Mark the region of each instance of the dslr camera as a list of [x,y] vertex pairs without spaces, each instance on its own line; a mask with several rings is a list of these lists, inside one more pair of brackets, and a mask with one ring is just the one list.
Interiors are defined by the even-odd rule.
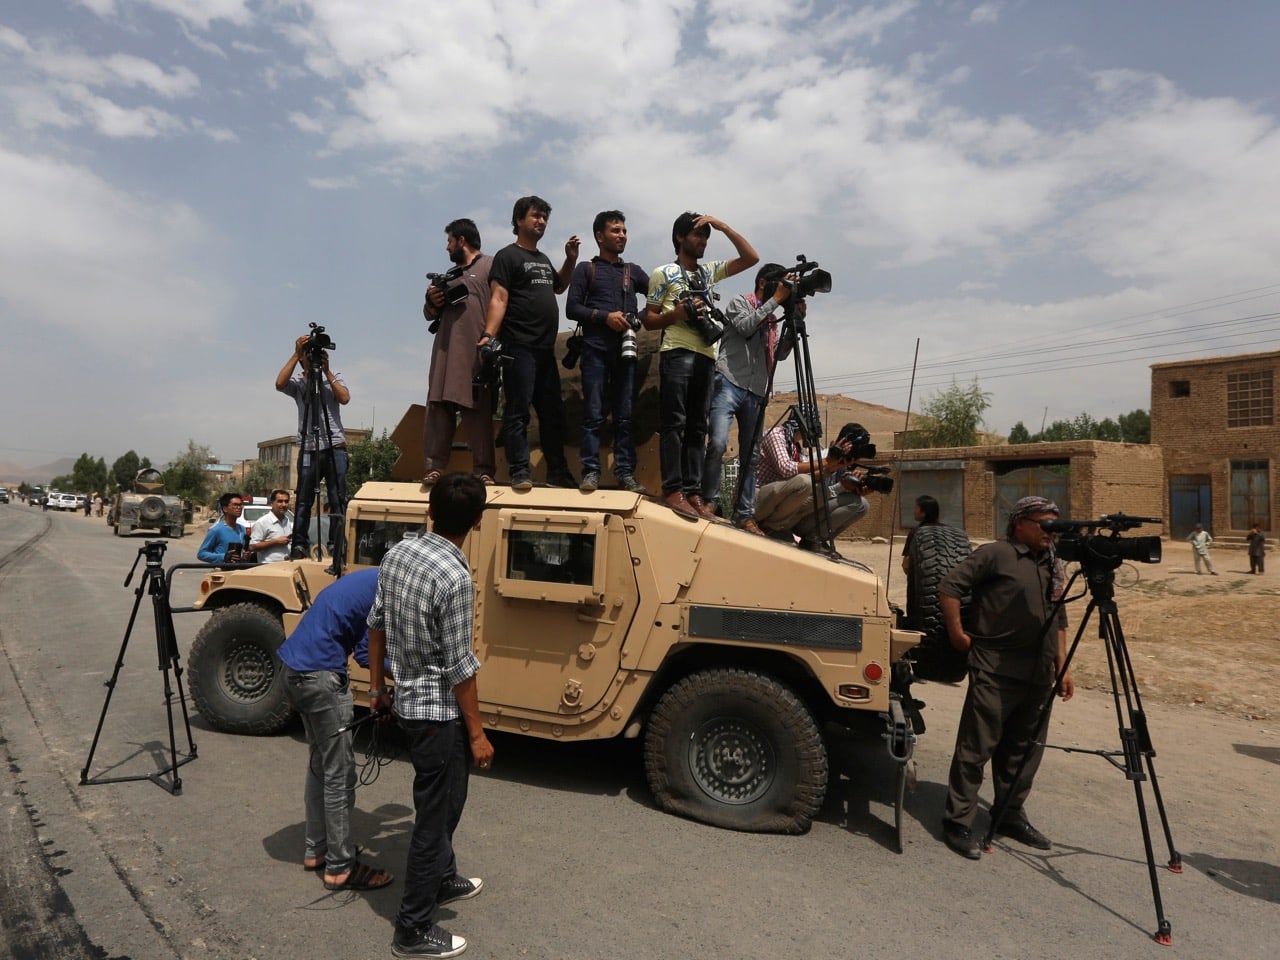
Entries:
[[629,328],[622,333],[620,347],[620,353],[622,361],[635,361],[638,357],[638,339],[637,334],[643,324],[640,318],[633,313],[625,313],[624,318]]
[[490,390],[495,411],[497,407],[502,380],[502,369],[510,362],[510,358],[503,356],[503,343],[496,337],[491,337],[479,350],[480,363],[472,380],[473,399],[479,404],[485,390]]
[[[462,277],[465,270],[465,265],[457,265],[442,273],[427,273],[426,277],[431,281],[428,288],[428,294],[431,288],[437,288],[443,292],[445,299],[445,306],[455,306],[465,301],[469,295],[465,285],[461,284],[450,286]],[[434,335],[439,330],[440,318],[436,317],[429,325],[428,329],[430,334]]]
[[689,318],[687,322],[708,345],[715,344],[723,335],[726,322],[723,312],[716,306],[715,301],[719,299],[719,294],[704,288],[690,287],[676,302],[683,306]]

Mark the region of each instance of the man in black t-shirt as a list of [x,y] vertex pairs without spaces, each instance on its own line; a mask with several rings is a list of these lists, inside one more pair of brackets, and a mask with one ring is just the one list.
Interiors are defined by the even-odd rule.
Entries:
[[569,469],[563,450],[565,414],[553,349],[560,315],[556,295],[567,289],[578,257],[579,237],[571,236],[565,245],[566,260],[556,272],[547,256],[538,250],[552,208],[537,195],[518,198],[513,208],[512,225],[517,241],[495,254],[489,276],[490,296],[484,332],[477,344],[482,347],[500,333],[505,355],[503,437],[511,484],[518,491],[532,488],[527,432],[531,407],[537,412],[549,484],[576,488],[577,483]]

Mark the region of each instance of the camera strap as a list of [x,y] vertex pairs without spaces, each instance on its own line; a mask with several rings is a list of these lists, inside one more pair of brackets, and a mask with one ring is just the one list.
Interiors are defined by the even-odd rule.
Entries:
[[[631,270],[632,264],[626,261],[619,261],[623,269],[622,290],[622,297],[619,309],[623,314],[627,312],[627,303],[632,291],[632,281]],[[596,258],[593,257],[586,265],[586,290],[584,296],[584,303],[590,296],[594,282],[596,270]]]

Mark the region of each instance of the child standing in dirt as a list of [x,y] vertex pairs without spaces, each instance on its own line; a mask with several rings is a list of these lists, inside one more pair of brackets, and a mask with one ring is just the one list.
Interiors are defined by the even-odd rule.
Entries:
[[1192,545],[1195,570],[1196,574],[1200,576],[1202,560],[1211,575],[1218,575],[1212,564],[1209,554],[1209,547],[1212,543],[1213,539],[1208,532],[1204,530],[1203,525],[1198,523],[1187,539]]
[[1250,574],[1264,574],[1265,543],[1266,537],[1262,530],[1260,523],[1255,522],[1248,536],[1248,554],[1250,562]]

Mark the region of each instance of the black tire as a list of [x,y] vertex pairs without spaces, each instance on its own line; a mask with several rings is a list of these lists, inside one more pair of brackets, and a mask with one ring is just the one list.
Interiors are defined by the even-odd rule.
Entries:
[[168,512],[164,501],[161,497],[152,495],[144,498],[139,507],[139,516],[141,520],[151,523],[155,523],[165,518]]
[[224,732],[261,735],[277,734],[289,724],[293,711],[285,697],[283,671],[276,652],[285,638],[280,616],[255,603],[239,603],[214,611],[192,643],[188,664],[190,694],[196,708],[211,726]]
[[824,799],[828,780],[828,755],[818,727],[806,705],[790,688],[767,676],[739,669],[717,669],[691,674],[664,692],[647,722],[644,754],[647,779],[657,805],[665,811],[733,830],[798,834],[807,830]]
[[964,678],[967,671],[965,655],[956,650],[949,641],[940,604],[939,585],[949,571],[972,553],[969,539],[962,529],[941,524],[926,524],[916,528],[912,537],[910,555],[911,561],[907,616],[907,626],[925,633],[924,641],[909,654],[915,665],[915,672],[919,679],[953,683]]

